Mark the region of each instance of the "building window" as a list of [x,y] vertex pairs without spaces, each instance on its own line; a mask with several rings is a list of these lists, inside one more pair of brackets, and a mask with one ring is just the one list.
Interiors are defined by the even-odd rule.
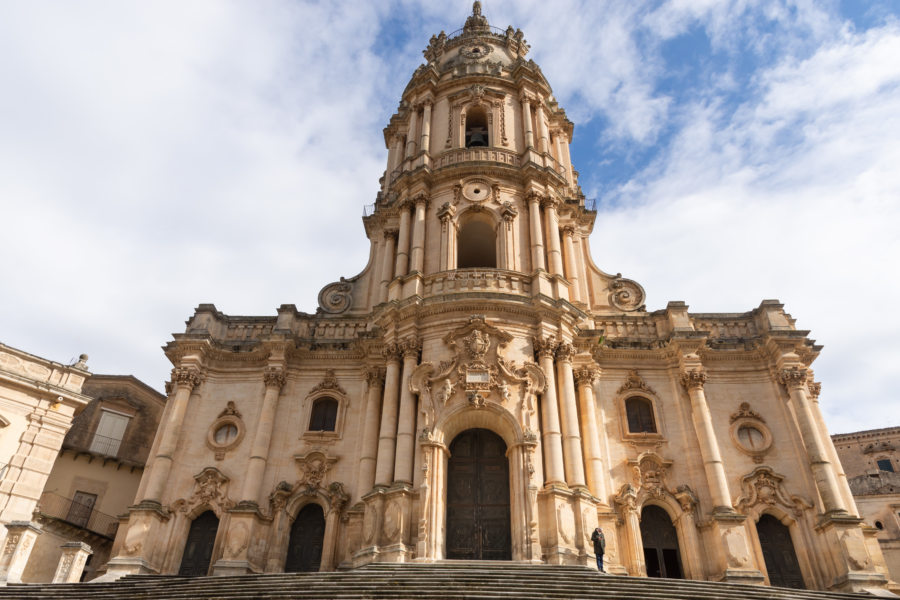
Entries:
[[462,225],[460,229],[457,246],[458,250],[457,265],[458,269],[473,268],[496,268],[497,264],[496,251],[496,233],[492,224],[483,220],[472,220]]
[[737,437],[740,444],[750,451],[760,450],[766,447],[765,436],[758,428],[748,425],[743,425],[737,429]]
[[651,401],[645,398],[637,397],[631,397],[625,401],[628,427],[630,433],[658,433],[653,414],[653,409]]
[[338,407],[338,401],[329,397],[324,397],[315,400],[312,408],[309,426],[309,431],[335,431],[335,427]]
[[878,459],[877,462],[877,466],[879,470],[889,472],[894,472],[894,468],[890,459]]
[[483,108],[475,107],[466,112],[466,120],[465,143],[467,148],[476,147],[485,147],[489,146],[489,140],[487,124],[487,116]]
[[214,435],[214,440],[216,444],[224,446],[231,444],[238,437],[238,429],[236,425],[232,423],[226,423],[217,429]]
[[122,440],[126,429],[130,420],[128,416],[106,410],[102,410],[100,419],[91,444],[90,450],[99,454],[109,456],[113,456],[117,455]]

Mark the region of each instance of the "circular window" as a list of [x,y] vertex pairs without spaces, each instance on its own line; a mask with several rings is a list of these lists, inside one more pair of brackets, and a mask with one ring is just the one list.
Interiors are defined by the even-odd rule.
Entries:
[[466,199],[475,202],[482,202],[488,199],[491,195],[492,189],[488,181],[480,180],[474,180],[467,183],[463,186],[463,194]]
[[733,441],[739,450],[753,458],[754,462],[761,463],[765,454],[769,452],[773,444],[773,436],[768,428],[761,419],[750,417],[738,417],[732,424],[730,432]]
[[765,445],[765,435],[757,428],[750,425],[744,425],[738,428],[737,435],[739,443],[746,448],[754,450],[764,449]]
[[221,426],[215,431],[214,440],[218,445],[226,445],[231,443],[237,438],[238,432],[237,426],[231,423],[229,423]]
[[875,528],[879,530],[883,530],[884,528],[884,526],[882,522],[880,521],[875,521],[874,526],[875,524]]

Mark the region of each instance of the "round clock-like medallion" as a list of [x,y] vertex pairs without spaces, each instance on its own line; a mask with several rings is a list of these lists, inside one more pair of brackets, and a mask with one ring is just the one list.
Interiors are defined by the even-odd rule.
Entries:
[[472,59],[477,59],[485,57],[492,52],[492,47],[485,44],[476,43],[463,47],[460,51],[461,54],[467,58]]
[[483,180],[473,180],[466,183],[463,187],[463,194],[467,200],[475,202],[482,202],[486,200],[490,197],[492,189],[490,184]]

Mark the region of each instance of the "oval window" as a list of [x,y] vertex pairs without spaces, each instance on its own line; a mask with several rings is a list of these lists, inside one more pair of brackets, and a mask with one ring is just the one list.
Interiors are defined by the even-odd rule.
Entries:
[[217,429],[214,435],[215,443],[221,445],[227,445],[236,439],[238,432],[238,428],[233,424],[229,423],[223,425]]

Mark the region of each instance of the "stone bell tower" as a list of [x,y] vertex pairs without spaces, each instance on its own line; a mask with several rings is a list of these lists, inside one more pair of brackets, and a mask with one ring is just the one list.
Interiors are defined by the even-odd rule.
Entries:
[[683,301],[649,312],[641,285],[600,270],[591,259],[589,239],[597,214],[582,194],[569,152],[573,129],[518,29],[493,29],[476,1],[461,31],[433,36],[385,130],[388,164],[374,205],[367,206],[363,220],[372,251],[361,274],[324,286],[314,315],[284,304],[270,317],[235,317],[202,304],[165,350],[174,366],[170,397],[134,507],[119,530],[109,572],[224,574],[349,568],[369,563],[479,559],[586,565],[594,560],[590,534],[599,523],[606,533],[606,563],[613,573],[855,590],[885,582],[878,542],[864,530],[818,406],[819,388],[809,367],[821,349],[773,299],[745,313],[691,314]]

